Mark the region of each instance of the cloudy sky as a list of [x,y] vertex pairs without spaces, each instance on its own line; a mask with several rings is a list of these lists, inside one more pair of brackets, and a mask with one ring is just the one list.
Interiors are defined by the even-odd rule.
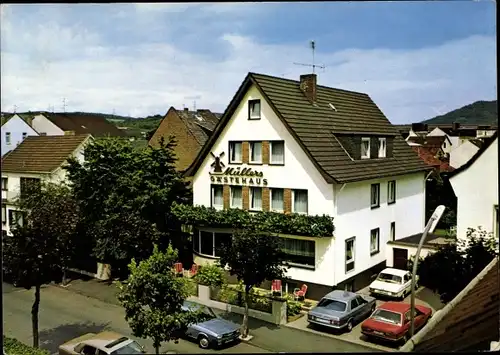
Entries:
[[491,1],[413,2],[222,3],[138,4],[47,4],[1,5],[1,110],[6,111],[48,110],[62,111],[64,97],[67,111],[85,111],[137,116],[165,113],[171,105],[177,108],[187,107],[208,108],[217,112],[223,112],[248,71],[295,79],[311,70],[293,62],[309,63],[313,60],[308,41],[316,41],[316,63],[325,65],[326,69],[317,69],[319,84],[368,93],[393,123],[406,123],[424,120],[476,101],[496,99],[496,70],[495,3]]

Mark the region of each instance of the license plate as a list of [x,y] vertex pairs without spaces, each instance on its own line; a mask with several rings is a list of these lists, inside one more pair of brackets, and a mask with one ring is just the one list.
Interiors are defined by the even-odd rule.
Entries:
[[322,323],[329,323],[331,322],[327,319],[320,318],[316,318],[316,320]]
[[375,331],[372,333],[379,335],[384,335],[384,333],[379,331]]

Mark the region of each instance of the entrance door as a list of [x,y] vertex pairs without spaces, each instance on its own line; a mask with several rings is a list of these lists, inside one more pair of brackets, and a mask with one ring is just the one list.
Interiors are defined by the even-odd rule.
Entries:
[[393,267],[397,269],[407,270],[408,256],[408,251],[407,249],[397,248],[393,248]]

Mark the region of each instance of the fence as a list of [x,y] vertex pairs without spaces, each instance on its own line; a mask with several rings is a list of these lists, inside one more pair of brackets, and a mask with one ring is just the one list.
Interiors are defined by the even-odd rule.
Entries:
[[[213,300],[238,306],[240,307],[244,307],[244,291],[227,288],[210,288],[210,299]],[[269,297],[265,296],[258,295],[254,293],[250,293],[249,308],[263,312],[272,314],[272,301]]]

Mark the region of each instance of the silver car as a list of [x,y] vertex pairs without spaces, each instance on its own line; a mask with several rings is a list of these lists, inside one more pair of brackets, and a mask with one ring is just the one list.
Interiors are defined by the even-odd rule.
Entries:
[[186,332],[186,336],[195,340],[196,340],[201,348],[206,349],[212,346],[220,346],[228,343],[235,342],[239,339],[240,333],[240,325],[236,324],[232,322],[218,317],[211,308],[200,304],[188,301],[185,301],[182,308],[185,311],[193,311],[201,309],[206,317],[206,320],[202,322],[190,325]]
[[351,331],[354,325],[368,317],[376,309],[376,299],[370,296],[362,295],[347,291],[338,290],[334,290],[323,297],[317,305],[308,312],[308,323],[315,324],[335,329]]

